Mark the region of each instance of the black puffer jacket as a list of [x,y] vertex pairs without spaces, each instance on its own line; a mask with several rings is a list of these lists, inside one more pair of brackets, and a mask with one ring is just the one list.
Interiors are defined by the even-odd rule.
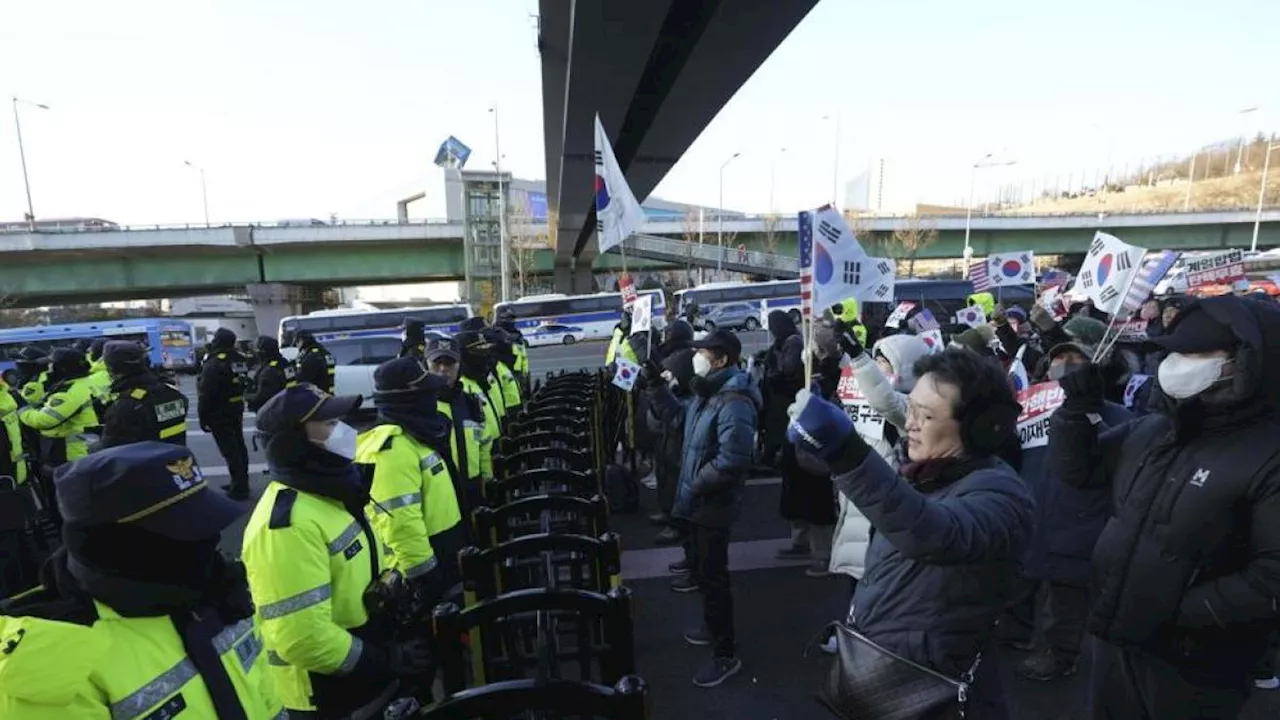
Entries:
[[[1243,677],[1265,650],[1268,633],[1280,622],[1280,479],[1280,425],[1274,395],[1280,392],[1280,308],[1228,296],[1201,301],[1200,309],[1233,329],[1241,344],[1236,356],[1237,376],[1212,404],[1196,398],[1176,403],[1163,396],[1158,387],[1153,392],[1154,413],[1099,433],[1083,410],[1061,407],[1051,421],[1049,459],[1063,481],[1078,487],[1109,481],[1116,506],[1093,551],[1095,595],[1087,629],[1110,644],[1145,649],[1197,675],[1220,678]],[[1091,473],[1101,463],[1103,473]]]
[[[646,401],[645,405],[648,429],[655,435],[654,458],[655,477],[657,481],[658,505],[662,512],[669,515],[673,506],[683,458],[684,415],[679,412],[665,421],[656,414],[662,404]],[[691,348],[677,351],[662,361],[663,368],[671,372],[677,382],[677,387],[672,390],[679,399],[687,398],[691,394],[690,385],[693,375],[692,358],[694,352]]]

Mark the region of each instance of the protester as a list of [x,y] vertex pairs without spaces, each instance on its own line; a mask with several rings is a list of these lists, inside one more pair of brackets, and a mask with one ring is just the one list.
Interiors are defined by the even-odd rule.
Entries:
[[1116,507],[1093,551],[1093,598],[1086,628],[1096,638],[1090,692],[1094,718],[1138,719],[1235,718],[1243,705],[1256,666],[1266,650],[1280,604],[1280,517],[1280,420],[1275,410],[1280,392],[1280,311],[1274,306],[1227,295],[1189,303],[1153,343],[1169,353],[1160,363],[1151,414],[1116,427],[1100,428],[1096,418],[1104,406],[1105,383],[1102,370],[1090,364],[1061,378],[1066,400],[1051,420],[1049,461],[1063,481],[1075,487],[1110,487]]
[[[1019,665],[1018,672],[1029,679],[1045,681],[1072,675],[1076,669],[1084,635],[1093,548],[1111,512],[1110,492],[1104,487],[1075,488],[1059,480],[1058,466],[1048,461],[1048,446],[1044,444],[1023,447],[1021,475],[1035,499],[1034,531],[1023,561],[1022,595],[1001,622],[1001,641],[1036,652]],[[1088,363],[1096,348],[1073,340],[1050,348],[1043,377],[1033,377],[1034,382],[1055,381]],[[1119,404],[1105,401],[1098,414],[1105,426],[1118,426],[1132,419],[1132,414]],[[1071,322],[1097,322],[1080,316]]]
[[[658,512],[650,516],[651,523],[662,527],[654,541],[660,545],[671,545],[684,539],[687,548],[687,532],[682,523],[671,517],[683,460],[684,412],[669,413],[666,417],[660,416],[661,402],[653,400],[653,395],[664,385],[684,407],[693,397],[691,383],[694,375],[692,358],[696,351],[691,347],[670,352],[661,363],[662,372],[660,377],[647,379],[646,386],[650,399],[646,404],[649,429],[657,436],[654,457]],[[688,575],[689,566],[686,561],[677,574]],[[677,321],[672,325],[683,325],[692,336],[692,328],[683,321]],[[690,589],[696,589],[696,583],[690,583]]]
[[1011,593],[1019,559],[1031,530],[1032,500],[1015,472],[995,455],[1013,432],[1019,409],[1000,366],[974,353],[951,350],[919,360],[914,369],[919,378],[909,398],[905,443],[899,444],[900,466],[896,471],[859,436],[850,417],[838,406],[803,391],[790,411],[789,440],[829,462],[838,488],[877,528],[867,555],[867,573],[858,585],[850,615],[853,625],[865,636],[893,654],[953,678],[975,674],[967,701],[968,718],[1007,718],[1003,689],[993,653],[994,624]]
[[685,632],[685,640],[693,646],[712,646],[712,661],[695,675],[693,682],[698,687],[716,687],[741,670],[742,664],[736,653],[733,607],[728,560],[728,546],[732,525],[740,515],[746,476],[750,469],[761,398],[738,365],[742,345],[734,333],[719,328],[693,344],[698,352],[692,360],[695,376],[690,384],[696,396],[683,406],[669,393],[658,393],[664,419],[682,411],[685,417],[683,461],[672,516],[690,524],[692,567],[703,597],[704,627]]

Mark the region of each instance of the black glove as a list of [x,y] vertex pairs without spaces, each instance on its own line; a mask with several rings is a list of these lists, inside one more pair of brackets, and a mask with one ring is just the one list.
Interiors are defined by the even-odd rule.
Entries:
[[1093,363],[1087,363],[1078,369],[1062,377],[1059,382],[1065,396],[1064,407],[1078,411],[1089,412],[1100,410],[1104,402],[1105,382],[1101,368]]
[[852,359],[860,356],[865,352],[865,348],[860,341],[854,331],[854,326],[841,320],[837,320],[834,325],[834,328],[839,340],[841,350]]
[[393,643],[386,648],[389,662],[389,667],[391,674],[397,677],[405,677],[422,674],[430,669],[434,663],[433,655],[429,646],[424,640],[410,640],[401,642]]
[[662,375],[663,369],[658,363],[652,360],[646,360],[642,366],[644,379],[652,385],[656,385],[662,382]]

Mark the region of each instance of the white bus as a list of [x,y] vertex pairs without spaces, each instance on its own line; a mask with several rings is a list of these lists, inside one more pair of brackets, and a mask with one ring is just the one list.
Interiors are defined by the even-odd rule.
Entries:
[[[609,338],[622,313],[622,299],[618,292],[604,292],[590,295],[573,295],[555,294],[531,296],[512,301],[497,303],[494,307],[495,318],[506,312],[513,314],[517,327],[533,346],[538,343],[539,332],[570,333],[584,339]],[[666,301],[662,290],[640,290],[637,294],[652,296],[653,325],[658,330],[665,326]]]
[[676,291],[674,295],[678,315],[684,315],[687,303],[691,301],[698,305],[700,313],[704,315],[720,304],[746,302],[758,304],[763,311],[765,300],[769,309],[786,311],[797,324],[801,319],[801,307],[800,284],[798,279],[760,282],[730,282],[708,283],[692,288]]
[[471,306],[464,304],[443,304],[434,306],[401,308],[385,310],[356,310],[348,309],[317,311],[307,315],[285,317],[280,322],[278,338],[281,348],[292,347],[296,341],[296,334],[300,331],[310,331],[321,344],[329,341],[350,338],[398,336],[404,320],[410,318],[422,321],[427,330],[452,334],[458,332],[460,323],[473,316]]

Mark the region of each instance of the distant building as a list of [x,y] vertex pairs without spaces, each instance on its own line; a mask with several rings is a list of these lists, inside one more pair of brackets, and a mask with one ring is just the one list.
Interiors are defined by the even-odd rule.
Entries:
[[[254,340],[259,335],[252,306],[249,302],[226,296],[203,296],[199,297],[180,298],[170,300],[170,315],[188,321],[193,327],[196,343],[202,345],[208,342],[217,329],[226,328],[236,333],[238,340]],[[275,336],[276,328],[264,329],[266,333]]]

